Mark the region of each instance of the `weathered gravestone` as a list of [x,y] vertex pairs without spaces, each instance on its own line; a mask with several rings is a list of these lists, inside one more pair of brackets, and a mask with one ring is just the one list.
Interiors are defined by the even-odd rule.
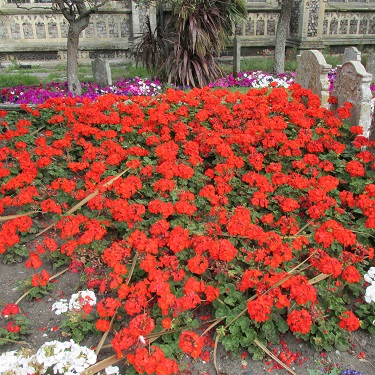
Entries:
[[372,80],[375,81],[375,51],[371,51],[368,55],[367,59],[366,68],[367,72],[371,74],[372,74]]
[[337,74],[332,95],[337,97],[338,101],[338,107],[342,106],[345,101],[352,103],[353,107],[351,110],[351,117],[347,120],[350,125],[359,125],[363,127],[365,136],[369,136],[369,132],[371,123],[371,104],[372,94],[370,89],[371,79],[371,75],[367,73],[363,65],[357,61],[349,61],[340,66],[337,66]]
[[96,59],[92,61],[92,66],[94,82],[101,87],[106,87],[112,85],[112,80],[109,62],[101,58],[96,58]]
[[342,64],[343,64],[349,61],[357,61],[361,62],[361,53],[357,48],[352,46],[352,47],[346,47],[343,55]]
[[298,64],[296,74],[296,80],[301,86],[312,90],[314,94],[318,95],[321,101],[321,106],[328,108],[329,88],[329,83],[328,74],[332,66],[326,63],[326,61],[322,53],[317,50],[308,50],[297,56],[297,62]]
[[372,119],[370,128],[369,133],[369,138],[372,142],[373,141],[375,140],[375,109],[372,114]]

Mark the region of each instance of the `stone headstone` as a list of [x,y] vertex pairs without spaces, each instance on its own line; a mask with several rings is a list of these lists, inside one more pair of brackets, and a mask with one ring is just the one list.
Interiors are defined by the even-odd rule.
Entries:
[[369,132],[371,124],[371,104],[372,94],[370,89],[371,79],[371,75],[367,73],[363,65],[357,61],[349,61],[340,66],[337,66],[337,74],[332,94],[338,98],[338,106],[341,107],[345,101],[352,103],[353,107],[351,110],[352,116],[347,120],[350,125],[359,125],[363,127],[365,136],[369,136]]
[[371,51],[368,55],[366,66],[366,69],[368,73],[372,74],[372,80],[375,81],[375,51]]
[[297,63],[296,80],[302,87],[311,89],[314,94],[318,95],[321,101],[321,106],[328,108],[329,88],[329,83],[328,74],[332,66],[326,63],[325,59],[321,52],[317,50],[308,50],[297,56]]
[[96,59],[92,61],[92,66],[94,82],[101,87],[106,87],[112,85],[112,80],[109,62],[101,58],[96,58]]
[[233,76],[236,78],[241,69],[240,67],[241,57],[241,41],[239,37],[237,36],[234,37],[233,52]]
[[345,49],[342,61],[342,65],[343,64],[349,61],[357,61],[361,62],[361,52],[355,47],[351,46],[346,48]]
[[375,140],[375,109],[372,114],[371,127],[370,125],[369,134],[369,138],[372,142],[373,141]]

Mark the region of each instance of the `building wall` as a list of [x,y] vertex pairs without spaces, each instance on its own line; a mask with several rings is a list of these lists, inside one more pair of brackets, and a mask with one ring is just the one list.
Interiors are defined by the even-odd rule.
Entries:
[[[8,0],[0,0],[0,62],[14,59],[19,61],[60,60],[66,59],[66,40],[68,29],[68,23],[61,13],[53,12],[49,3],[33,2],[47,0],[26,0],[30,3],[24,3],[20,8]],[[123,0],[119,1],[112,1],[97,13],[91,16],[89,26],[81,33],[79,58],[86,59],[98,56],[110,58],[130,59],[134,39],[141,31],[145,12],[135,7],[131,0]]]
[[[375,46],[375,0],[295,0],[287,45],[298,49],[323,48],[327,46],[364,45]],[[20,61],[62,60],[66,59],[66,48],[67,22],[61,14],[52,12],[49,6],[48,0],[27,0],[20,9],[10,0],[0,0],[0,62],[14,59]],[[92,15],[90,25],[81,35],[79,58],[90,59],[97,56],[127,60],[132,59],[132,49],[137,37],[143,30],[146,14],[151,14],[151,21],[156,24],[156,12],[154,8],[148,10],[137,7],[132,0],[116,0],[111,2],[97,14]],[[235,32],[240,37],[244,51],[254,49],[266,51],[274,47],[281,0],[247,0],[248,16],[244,24],[235,26]]]
[[[295,0],[292,13],[292,17],[287,45],[301,50],[314,48],[322,49],[328,46],[341,46],[354,45],[375,46],[375,0]],[[262,47],[270,47],[274,46],[281,1],[275,0],[247,0],[248,10],[248,17],[244,24],[236,27],[236,34],[240,37],[243,46]]]

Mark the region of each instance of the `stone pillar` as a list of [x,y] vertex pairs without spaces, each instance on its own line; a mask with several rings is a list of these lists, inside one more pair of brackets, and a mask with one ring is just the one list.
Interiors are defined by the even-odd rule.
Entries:
[[133,1],[131,2],[132,10],[132,34],[133,38],[141,35],[145,30],[146,19],[147,15],[150,17],[150,24],[153,31],[156,27],[156,6],[145,7],[147,6],[139,6]]
[[299,46],[300,50],[313,49],[319,50],[324,48],[322,37],[323,33],[323,27],[325,4],[325,0],[310,0],[306,1],[298,1],[299,5],[299,33],[298,37],[299,41]]
[[239,36],[235,35],[233,43],[233,76],[236,78],[241,69],[240,65],[241,59],[241,39]]

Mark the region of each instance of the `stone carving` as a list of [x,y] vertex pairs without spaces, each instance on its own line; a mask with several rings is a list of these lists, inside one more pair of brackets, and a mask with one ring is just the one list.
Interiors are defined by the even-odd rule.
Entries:
[[331,68],[331,65],[327,64],[325,59],[321,52],[317,50],[308,50],[297,56],[298,65],[296,75],[296,80],[302,87],[311,89],[314,94],[318,95],[321,101],[321,106],[328,107],[329,89],[329,83],[328,74]]
[[[324,17],[323,26],[323,35],[333,35],[337,34],[346,35],[367,35],[375,33],[375,20],[374,13],[350,12],[341,12],[326,10]],[[340,28],[336,27],[340,24]]]
[[349,34],[358,34],[358,18],[354,18],[350,20],[350,25]]
[[109,62],[101,58],[96,58],[96,59],[92,61],[92,66],[94,82],[101,87],[106,87],[112,85],[112,80]]
[[347,34],[348,32],[348,19],[341,19],[340,24],[339,30],[339,34]]
[[353,47],[347,47],[344,52],[342,62],[343,64],[349,61],[357,61],[361,62],[361,53],[357,48],[352,46]]
[[124,59],[129,61],[130,62],[133,56],[132,50],[128,49],[126,50],[113,50],[109,51],[107,50],[99,51],[101,50],[91,51],[89,53],[89,58],[91,59],[100,58],[98,57],[105,59]]
[[4,23],[1,19],[0,22],[0,39],[5,39],[9,38],[9,36],[7,28],[5,22]]
[[372,96],[370,88],[371,80],[371,75],[367,73],[363,65],[358,61],[349,61],[337,67],[337,74],[333,91],[333,95],[337,97],[338,101],[338,107],[342,106],[345,101],[352,103],[353,107],[351,111],[352,115],[347,121],[352,125],[359,125],[363,127],[365,136],[368,136],[371,122],[371,102]]
[[249,13],[247,19],[236,33],[241,36],[263,36],[270,35],[274,36],[276,32],[277,24],[279,16],[277,13],[263,13]]
[[54,39],[59,37],[58,32],[57,23],[54,21],[52,21],[48,23],[48,37],[52,39]]
[[360,20],[359,29],[359,34],[365,34],[368,26],[368,20],[364,18]]
[[28,22],[25,20],[22,25],[23,29],[23,34],[25,39],[32,39],[34,38],[33,27],[32,29],[32,24]]
[[88,26],[87,27],[84,31],[84,37],[87,38],[95,38],[95,26],[93,20],[91,19]]
[[45,39],[46,37],[46,28],[44,23],[42,22],[38,22],[35,24],[36,32],[36,38],[39,39]]
[[372,79],[374,82],[375,78],[375,52],[373,49],[368,55],[367,59],[366,68],[367,72],[371,74],[372,75]]

